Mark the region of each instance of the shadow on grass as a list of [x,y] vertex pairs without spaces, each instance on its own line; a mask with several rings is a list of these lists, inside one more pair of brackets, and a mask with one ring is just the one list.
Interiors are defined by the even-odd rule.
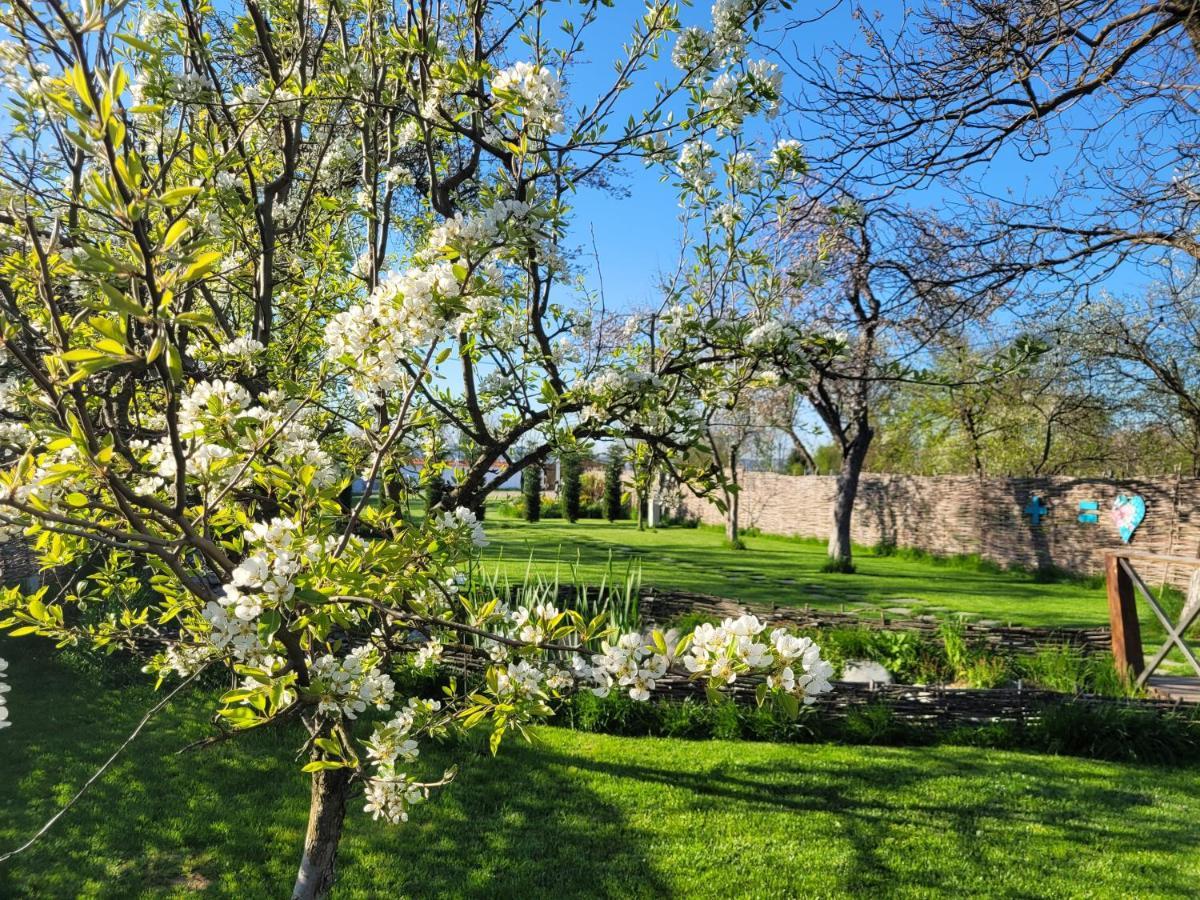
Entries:
[[[1137,896],[1192,896],[1195,890],[1196,867],[1145,864],[1148,853],[1176,859],[1196,846],[1195,825],[1187,813],[1164,818],[1153,792],[1154,767],[1142,768],[1137,790],[1114,781],[1111,772],[1091,763],[1076,763],[1083,772],[1065,773],[1061,759],[1014,755],[996,760],[970,750],[931,748],[916,752],[873,747],[866,758],[835,767],[806,765],[803,753],[767,764],[741,763],[689,771],[636,762],[598,761],[571,756],[558,762],[607,778],[627,780],[644,794],[652,784],[689,791],[696,818],[702,821],[709,810],[736,806],[748,821],[785,811],[801,822],[832,814],[837,823],[835,839],[849,843],[848,860],[836,868],[838,881],[823,888],[860,896],[896,896],[929,891],[946,896],[961,895],[966,884],[992,885],[982,893],[1011,896],[1055,896],[1052,880],[1081,884],[1080,873],[1092,868],[1118,868],[1120,876],[1109,886],[1092,885],[1097,891]],[[797,837],[796,854],[810,850],[811,841]],[[1022,888],[1046,877],[1046,888]],[[1021,872],[1009,869],[1019,859]]]
[[[214,706],[211,692],[173,702],[92,790],[37,845],[0,868],[0,897],[125,897],[193,894],[244,898],[284,896],[291,887],[306,824],[308,788],[294,756],[304,739],[300,728],[281,729],[179,756],[174,751],[207,732],[205,721]],[[459,781],[413,812],[412,822],[398,827],[370,820],[361,810],[361,795],[352,799],[339,864],[338,896],[606,897],[659,896],[665,892],[643,855],[645,844],[617,806],[605,803],[587,787],[539,764],[537,748],[507,745],[499,758],[467,757]],[[146,687],[103,684],[48,658],[46,648],[28,641],[3,641],[0,654],[10,661],[12,724],[0,744],[0,852],[19,845],[59,808],[116,747],[156,698]],[[427,769],[437,775],[452,754],[434,748]]]

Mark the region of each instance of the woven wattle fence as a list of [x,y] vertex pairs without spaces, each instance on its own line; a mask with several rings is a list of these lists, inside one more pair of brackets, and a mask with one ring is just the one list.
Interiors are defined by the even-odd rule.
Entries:
[[[658,591],[640,598],[639,609],[644,623],[664,625],[691,612],[722,619],[749,613],[772,625],[798,629],[862,628],[915,632],[935,638],[940,627],[937,621],[881,615],[871,616],[815,610],[810,608],[748,605],[715,596],[671,591]],[[1108,652],[1112,643],[1108,627],[1076,628],[1024,626],[987,626],[975,623],[967,623],[962,626],[967,641],[1006,654],[1029,654],[1048,646],[1070,646],[1084,653]]]
[[[813,708],[814,714],[834,718],[844,718],[852,712],[876,705],[886,706],[896,722],[942,728],[1001,723],[1027,724],[1036,721],[1047,707],[1066,703],[1099,706],[1133,707],[1160,713],[1180,711],[1189,712],[1193,709],[1177,701],[1115,698],[1088,694],[1070,695],[1046,690],[996,689],[966,689],[930,686],[833,682],[834,690],[821,696]],[[653,696],[667,700],[704,702],[705,688],[703,683],[672,675],[658,681]],[[725,693],[740,704],[754,704],[757,679],[738,679]]]

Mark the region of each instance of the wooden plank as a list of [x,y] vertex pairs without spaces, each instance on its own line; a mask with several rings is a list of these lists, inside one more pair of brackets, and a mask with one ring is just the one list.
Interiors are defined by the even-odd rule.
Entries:
[[1140,626],[1137,616],[1135,590],[1132,578],[1120,562],[1128,557],[1111,554],[1105,556],[1106,581],[1110,621],[1112,649],[1116,667],[1123,677],[1136,677],[1144,670],[1144,660],[1141,643]]
[[1150,696],[1161,699],[1192,704],[1200,704],[1200,678],[1165,676],[1152,676],[1148,681],[1146,687]]
[[1160,554],[1143,551],[1121,550],[1108,550],[1103,551],[1106,561],[1110,558],[1123,558],[1128,560],[1148,562],[1156,562],[1182,566],[1200,567],[1200,558],[1165,554]]

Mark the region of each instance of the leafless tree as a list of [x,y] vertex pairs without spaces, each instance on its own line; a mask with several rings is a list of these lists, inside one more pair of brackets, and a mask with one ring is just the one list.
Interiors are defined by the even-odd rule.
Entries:
[[[1199,259],[1200,191],[1196,182],[1196,159],[1200,136],[1194,102],[1200,34],[1200,5],[1191,0],[942,0],[905,6],[899,16],[870,14],[861,3],[853,7],[861,38],[800,67],[806,86],[795,107],[823,136],[813,166],[888,192],[937,184],[960,189],[963,199],[956,215],[972,223],[982,247],[997,247],[1011,278],[1040,273],[1070,274],[1077,284],[1104,276],[1132,256],[1142,260],[1177,252]],[[993,163],[1040,164],[1050,189],[1008,194],[1013,178],[997,179]]]
[[828,353],[818,342],[799,345],[803,357],[798,385],[841,452],[829,552],[831,569],[852,570],[851,519],[863,465],[876,432],[874,412],[879,396],[890,386],[919,376],[930,347],[950,333],[958,333],[966,323],[986,317],[1010,300],[1005,277],[987,267],[967,234],[927,213],[892,202],[860,202],[845,193],[834,203],[811,199],[795,207],[783,237],[804,269],[793,273],[799,286],[790,299],[789,315],[798,328],[826,332],[842,344],[840,352]]

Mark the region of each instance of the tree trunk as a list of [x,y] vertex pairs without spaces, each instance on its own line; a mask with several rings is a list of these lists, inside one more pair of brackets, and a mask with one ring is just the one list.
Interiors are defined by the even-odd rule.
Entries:
[[736,447],[730,449],[730,483],[733,489],[724,491],[727,505],[726,514],[726,539],[730,545],[735,546],[739,536],[739,498],[740,492],[738,482],[738,459]]
[[862,424],[857,430],[854,438],[845,450],[837,478],[833,514],[833,530],[828,544],[829,569],[833,571],[853,572],[851,537],[852,514],[862,470],[873,432],[869,425]]
[[737,543],[739,536],[739,491],[734,491],[727,495],[726,528],[726,539],[732,545]]
[[340,768],[313,772],[311,778],[312,787],[308,825],[303,854],[292,896],[294,900],[318,900],[329,896],[334,882],[336,857],[342,831],[351,774],[350,769]]

